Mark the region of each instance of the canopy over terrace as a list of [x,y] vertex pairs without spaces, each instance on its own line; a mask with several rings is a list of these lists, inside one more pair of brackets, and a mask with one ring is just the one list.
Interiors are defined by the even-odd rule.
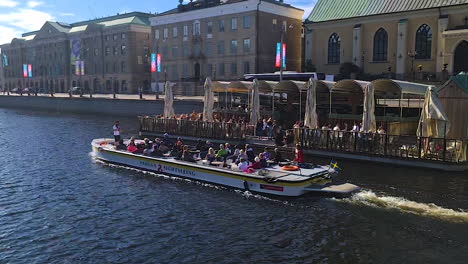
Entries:
[[[302,95],[299,91],[306,92],[308,83],[303,81],[299,81],[285,80],[280,82],[272,81],[258,80],[258,89],[261,95],[270,95],[275,94],[271,100],[271,113],[275,112],[275,103],[278,99],[277,94],[285,93],[289,95],[298,95],[299,109],[299,116],[302,116],[302,107],[304,99]],[[223,92],[226,99],[226,108],[228,104],[227,99],[229,93],[247,94],[249,90],[253,89],[253,81],[234,81],[230,82],[222,81],[214,81],[213,84],[214,92],[217,92],[222,98]],[[334,83],[329,81],[316,81],[317,85],[316,89],[317,93],[324,93],[328,94]],[[246,98],[250,101],[250,96]],[[250,105],[249,101],[246,105]]]

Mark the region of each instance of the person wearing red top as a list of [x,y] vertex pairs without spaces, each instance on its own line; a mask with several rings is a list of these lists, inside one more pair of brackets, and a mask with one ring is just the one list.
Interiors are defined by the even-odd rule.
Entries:
[[298,144],[297,143],[295,150],[295,157],[294,161],[298,162],[299,163],[304,163],[304,154],[302,149],[300,145]]

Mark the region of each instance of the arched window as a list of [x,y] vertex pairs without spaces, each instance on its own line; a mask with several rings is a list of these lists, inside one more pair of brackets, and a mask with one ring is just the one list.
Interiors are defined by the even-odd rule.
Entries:
[[386,61],[387,61],[388,45],[388,35],[386,31],[382,28],[381,28],[375,33],[374,37],[373,54],[373,61],[377,62]]
[[328,41],[328,63],[331,64],[336,64],[340,63],[340,38],[337,33],[333,33],[330,37]]
[[422,24],[418,29],[416,33],[416,37],[415,46],[416,55],[415,58],[418,59],[429,59],[431,58],[432,38],[432,32],[431,27],[426,24]]

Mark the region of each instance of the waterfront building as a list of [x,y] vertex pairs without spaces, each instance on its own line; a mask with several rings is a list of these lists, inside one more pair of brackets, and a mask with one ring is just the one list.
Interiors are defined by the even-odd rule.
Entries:
[[281,43],[281,36],[287,46],[286,59],[286,69],[296,71],[301,70],[301,39],[303,10],[294,7],[281,1],[269,0],[203,0],[183,4],[181,0],[178,7],[151,18],[151,23],[154,42],[153,51],[162,55],[162,72],[153,74],[153,79],[157,81],[164,79],[181,82],[200,82],[206,77],[219,80],[229,80],[238,79],[247,73],[256,73],[273,72],[279,70],[275,66],[277,43]]
[[[52,89],[57,92],[66,92],[72,87],[82,87],[86,91],[128,93],[137,91],[139,87],[150,89],[150,64],[151,30],[149,19],[153,14],[135,12],[69,24],[47,21],[40,30],[23,34],[21,38],[15,38],[10,43],[1,45],[3,61],[3,87],[8,89],[33,87],[42,90],[47,91]],[[28,69],[23,69],[25,64]]]
[[311,13],[304,23],[305,29],[305,64],[316,67],[318,71],[330,74],[338,74],[340,67],[343,63],[350,62],[360,67],[366,74],[377,77],[386,76],[401,79],[433,81],[445,80],[451,75],[468,69],[468,0],[440,1],[405,0],[390,1],[376,0],[352,0],[348,1],[336,0],[319,0]]

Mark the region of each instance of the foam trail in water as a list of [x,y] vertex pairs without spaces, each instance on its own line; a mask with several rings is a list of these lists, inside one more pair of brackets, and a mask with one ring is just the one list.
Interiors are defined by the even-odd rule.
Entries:
[[351,198],[343,199],[342,201],[382,208],[391,209],[395,209],[406,213],[443,219],[448,221],[468,223],[468,212],[461,210],[456,210],[444,208],[432,203],[427,204],[425,203],[420,203],[408,200],[400,197],[384,196],[380,196],[371,191],[362,191],[355,194]]

